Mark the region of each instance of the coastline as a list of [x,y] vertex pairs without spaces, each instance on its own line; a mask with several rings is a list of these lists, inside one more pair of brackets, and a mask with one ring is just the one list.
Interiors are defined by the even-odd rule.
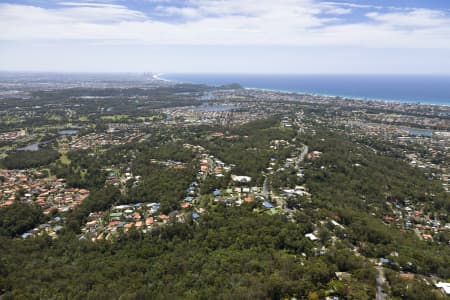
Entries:
[[[368,102],[381,102],[386,104],[401,105],[409,105],[428,106],[432,106],[450,108],[450,103],[448,104],[424,103],[424,102],[408,100],[402,100],[390,98],[373,98],[344,95],[330,94],[309,92],[278,89],[263,88],[255,87],[243,86],[244,89],[249,90],[255,90],[273,92],[300,95],[315,96],[333,98],[339,97],[344,99]],[[177,84],[202,84],[202,83],[186,81],[182,81],[164,78],[164,73],[160,73],[153,76],[154,80],[160,80],[166,82],[171,82]],[[215,85],[205,84],[212,86],[221,86],[217,84]]]

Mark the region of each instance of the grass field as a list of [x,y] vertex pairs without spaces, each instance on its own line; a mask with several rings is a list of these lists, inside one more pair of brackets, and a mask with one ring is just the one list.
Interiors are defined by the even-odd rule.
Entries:
[[106,116],[102,116],[101,118],[102,120],[119,121],[127,120],[130,117],[127,115],[110,115]]
[[62,163],[66,165],[70,165],[71,161],[70,160],[67,156],[66,153],[63,153],[60,157],[61,164]]
[[155,121],[164,119],[165,118],[161,115],[151,115],[147,116],[142,116],[135,118],[139,120],[144,120]]

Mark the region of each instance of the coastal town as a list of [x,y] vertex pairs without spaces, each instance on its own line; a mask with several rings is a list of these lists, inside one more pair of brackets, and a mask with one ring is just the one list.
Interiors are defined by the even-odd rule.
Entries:
[[450,1],[364,0],[187,0],[147,0],[143,1],[99,0],[64,1],[6,0],[0,2],[0,260],[0,299],[153,300],[449,300],[450,295]]
[[[24,103],[13,108],[8,106],[8,93],[4,92],[0,110],[3,126],[0,135],[0,156],[3,168],[0,172],[0,210],[22,204],[36,206],[45,218],[25,229],[16,238],[28,241],[47,236],[55,240],[74,230],[79,241],[119,243],[124,237],[153,235],[175,224],[200,226],[216,209],[250,209],[254,217],[286,218],[288,222],[306,227],[300,235],[308,241],[310,249],[301,251],[301,257],[324,257],[342,243],[357,257],[363,257],[374,266],[400,271],[399,276],[403,278],[415,277],[445,292],[445,284],[410,267],[400,250],[392,247],[375,255],[367,249],[367,242],[358,242],[350,238],[357,231],[339,209],[334,212],[334,201],[352,207],[361,207],[382,230],[393,230],[412,235],[420,241],[436,247],[450,247],[450,223],[445,201],[449,191],[449,171],[450,123],[447,108],[442,106],[421,106],[417,113],[407,114],[416,105],[244,89],[191,88],[192,92],[167,92],[169,102],[165,106],[151,96],[154,88],[168,89],[168,82],[159,88],[154,81],[152,88],[146,87],[140,93],[148,96],[123,96],[123,90],[109,97],[91,96],[73,97],[63,104]],[[411,183],[406,191],[391,189],[386,182],[383,193],[364,188],[365,180],[344,192],[335,192],[337,186],[345,189],[370,173],[370,162],[385,157],[402,163],[406,171],[400,176],[422,176],[420,183]],[[347,183],[327,182],[327,178],[342,174],[357,174]],[[336,272],[337,281],[352,281],[350,272]],[[117,97],[124,106],[120,112],[109,106]],[[380,232],[370,243],[388,243]],[[333,138],[348,141],[345,145],[333,146]],[[28,87],[22,92],[32,98],[35,88]],[[59,86],[49,93],[63,93],[65,89]],[[43,114],[47,122],[34,118]],[[333,188],[329,194],[323,191]]]

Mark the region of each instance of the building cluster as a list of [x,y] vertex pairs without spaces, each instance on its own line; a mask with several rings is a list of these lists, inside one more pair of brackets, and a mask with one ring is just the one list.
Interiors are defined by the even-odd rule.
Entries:
[[198,174],[198,179],[204,179],[208,176],[224,177],[226,173],[230,172],[233,166],[231,165],[227,165],[219,159],[211,155],[206,153],[202,153],[199,157],[200,168]]
[[65,183],[65,179],[54,179],[46,177],[41,173],[33,170],[0,170],[0,207],[8,206],[18,202],[33,203],[42,207],[44,214],[48,214],[54,210],[61,212],[65,212],[74,208],[89,196],[89,191],[85,189],[73,188],[68,188]]
[[0,140],[7,141],[15,140],[26,136],[26,130],[22,129],[15,131],[4,132],[0,133]]
[[187,163],[182,162],[173,160],[167,160],[163,161],[154,159],[151,159],[150,162],[154,164],[158,164],[168,168],[177,169],[184,169],[187,167]]
[[412,230],[419,238],[419,239],[432,241],[436,240],[436,235],[442,232],[450,230],[450,223],[445,224],[435,218],[437,216],[432,216],[423,212],[423,205],[417,204],[415,205],[411,204],[409,200],[405,200],[403,204],[396,201],[390,202],[386,202],[393,212],[384,216],[384,222],[388,224],[394,224],[399,228],[406,230]]
[[382,137],[386,138],[393,139],[400,137],[408,137],[410,133],[404,128],[398,126],[381,123],[371,123],[360,121],[356,121],[344,119],[342,123],[343,124],[352,131],[355,135],[364,136]]
[[43,224],[41,224],[35,228],[27,232],[22,234],[21,237],[24,239],[31,237],[33,237],[40,236],[45,234],[53,238],[57,238],[57,234],[63,230],[64,226],[64,222],[65,218],[57,216],[52,218],[47,222]]
[[373,121],[388,124],[400,124],[404,123],[411,124],[415,124],[421,126],[425,126],[439,128],[450,128],[450,121],[446,119],[431,118],[427,117],[413,115],[395,114],[366,114],[367,118]]
[[89,239],[93,241],[104,240],[112,240],[122,233],[134,229],[144,233],[149,232],[157,227],[167,223],[171,220],[181,222],[186,222],[190,216],[194,221],[199,218],[201,214],[206,213],[205,209],[193,209],[189,206],[184,205],[181,211],[176,210],[167,215],[159,213],[160,204],[153,202],[151,203],[142,203],[128,204],[113,206],[110,210],[103,212],[94,212],[90,213],[86,224],[82,227],[80,239]]
[[125,144],[130,143],[138,139],[142,138],[144,134],[139,132],[134,132],[130,133],[125,133],[118,134],[106,133],[105,134],[99,133],[90,133],[86,135],[80,137],[71,142],[69,146],[71,150],[85,150],[97,147],[112,145],[121,145]]
[[178,125],[182,124],[187,125],[195,125],[204,124],[219,125],[232,126],[245,124],[254,120],[261,118],[263,115],[260,109],[253,108],[248,106],[244,103],[237,103],[239,104],[227,105],[213,105],[206,107],[181,107],[162,109],[161,112],[168,116],[166,124]]

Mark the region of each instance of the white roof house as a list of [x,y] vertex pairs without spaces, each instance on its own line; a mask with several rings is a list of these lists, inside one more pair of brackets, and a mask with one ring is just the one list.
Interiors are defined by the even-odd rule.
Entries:
[[317,237],[312,233],[307,233],[309,234],[305,234],[305,237],[309,238],[311,241],[315,241],[320,239]]
[[450,295],[450,283],[440,282],[435,284],[436,286],[436,287],[440,288],[444,291],[446,295]]

